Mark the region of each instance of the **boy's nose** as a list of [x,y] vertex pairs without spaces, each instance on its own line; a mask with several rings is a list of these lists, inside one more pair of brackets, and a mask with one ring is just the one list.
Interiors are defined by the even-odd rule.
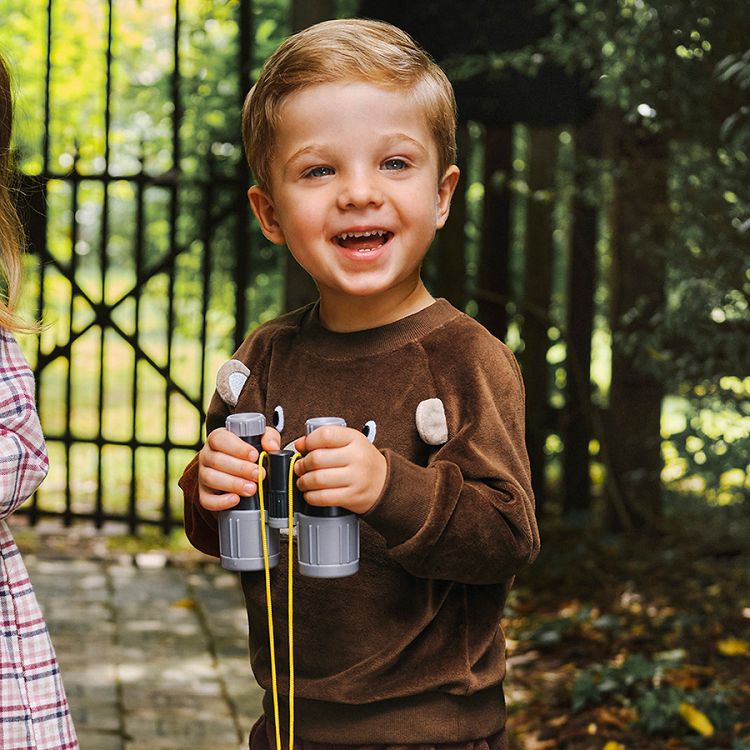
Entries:
[[370,206],[379,206],[383,204],[384,200],[383,193],[377,185],[375,181],[364,175],[351,175],[344,183],[338,197],[338,202],[339,208],[343,209],[360,208]]

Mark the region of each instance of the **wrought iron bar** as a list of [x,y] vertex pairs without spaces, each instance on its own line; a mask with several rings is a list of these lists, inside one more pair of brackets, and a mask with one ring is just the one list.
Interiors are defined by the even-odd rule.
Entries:
[[[234,339],[235,349],[239,347],[246,335],[249,322],[249,312],[247,308],[247,291],[251,276],[251,268],[250,259],[252,250],[246,194],[250,179],[249,170],[243,157],[238,162],[236,172],[236,201],[235,205],[236,215],[235,255],[236,261],[235,314],[235,324]],[[248,0],[240,0],[239,65],[240,111],[246,93],[249,89],[251,80],[253,60],[253,29],[252,2]]]
[[[73,350],[71,345],[67,354],[65,421],[64,446],[65,464],[65,502],[64,525],[69,526],[72,521],[71,463],[72,431],[72,392]],[[69,274],[70,279],[76,279],[77,263],[77,257],[76,246],[79,234],[79,225],[77,219],[79,204],[79,183],[74,183],[71,188],[71,217],[70,222],[71,254]],[[73,331],[76,294],[75,288],[71,284],[69,307],[69,330]],[[78,168],[79,152],[78,144],[75,145],[73,159],[73,172]]]
[[[171,123],[172,129],[173,171],[179,175],[181,171],[181,154],[180,131],[183,114],[181,94],[180,49],[181,20],[180,15],[180,0],[175,0],[175,14],[173,48],[173,71],[171,81],[172,100],[173,104]],[[171,414],[171,396],[172,350],[174,327],[174,287],[176,271],[176,265],[175,270],[168,278],[167,327],[167,357],[165,387],[165,435],[170,438]],[[170,453],[166,450],[164,457],[162,528],[165,534],[170,532],[172,527],[170,465]],[[170,254],[176,258],[177,254],[177,231],[179,200],[179,191],[178,182],[170,187]]]
[[[136,231],[134,247],[135,256],[134,261],[136,280],[140,277],[144,260],[145,195],[145,184],[138,182],[136,188]],[[140,357],[138,347],[135,347],[131,396],[132,405],[131,435],[135,443],[138,430],[138,376]],[[138,517],[137,500],[137,447],[132,447],[131,452],[131,470],[128,505],[130,519],[134,519]],[[140,341],[140,319],[141,285],[136,281],[132,294],[134,301],[134,339],[136,343]],[[145,144],[141,143],[141,152],[139,157],[141,173],[145,171]],[[136,533],[137,525],[131,520],[129,526],[131,533]]]
[[[51,64],[52,42],[52,0],[48,0],[47,7],[46,44],[44,96],[44,129],[42,139],[42,161],[43,172],[47,173],[49,169],[49,139],[51,112]],[[41,357],[41,339],[38,335],[35,342],[36,356],[35,371],[36,393],[37,402],[39,404],[42,365],[40,361]],[[37,312],[40,317],[45,307],[45,270],[44,265],[39,263],[39,287],[37,301]],[[39,507],[39,492],[33,494],[30,511],[32,524],[37,523]],[[44,204],[47,204],[47,181],[42,182],[44,193]],[[44,218],[44,244],[46,247],[46,212]]]

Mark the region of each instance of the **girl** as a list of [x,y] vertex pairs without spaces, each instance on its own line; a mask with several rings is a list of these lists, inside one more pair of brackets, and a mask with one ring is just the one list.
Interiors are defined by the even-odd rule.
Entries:
[[4,750],[71,750],[79,748],[52,643],[20,554],[4,519],[35,491],[48,472],[48,460],[44,440],[35,408],[33,376],[13,336],[14,331],[30,331],[34,328],[23,324],[13,312],[19,291],[23,235],[9,193],[12,104],[9,75],[4,61],[0,57],[0,747]]

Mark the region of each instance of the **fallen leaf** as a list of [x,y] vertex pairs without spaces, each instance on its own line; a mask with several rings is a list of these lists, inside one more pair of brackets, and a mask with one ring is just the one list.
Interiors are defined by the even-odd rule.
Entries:
[[670,670],[665,674],[664,679],[668,684],[686,691],[694,690],[699,687],[700,682],[698,677],[690,666],[681,668]]
[[615,741],[609,740],[604,746],[603,750],[626,750],[626,746],[621,743]]
[[539,740],[537,733],[524,738],[522,741],[524,750],[554,750],[556,744],[556,740]]
[[682,717],[692,729],[704,737],[710,737],[714,734],[715,730],[712,723],[706,715],[691,705],[683,702],[679,706],[679,712]]
[[630,724],[637,719],[636,712],[632,709],[621,707],[615,707],[611,708],[605,707],[601,707],[596,712],[597,721],[602,724],[618,729],[624,729]]
[[196,603],[193,599],[187,598],[182,598],[184,599],[179,599],[172,602],[171,605],[173,607],[187,609],[195,609]]
[[718,650],[722,655],[730,657],[746,655],[750,655],[750,643],[744,640],[735,638],[727,638],[718,642],[717,645]]

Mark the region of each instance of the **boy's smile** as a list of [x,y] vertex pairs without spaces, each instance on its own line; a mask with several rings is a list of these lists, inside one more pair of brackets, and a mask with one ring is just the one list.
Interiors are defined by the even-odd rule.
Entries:
[[276,243],[286,243],[296,259],[315,279],[321,295],[321,319],[333,330],[354,330],[382,325],[421,309],[433,301],[420,279],[420,265],[437,229],[444,225],[459,172],[455,165],[439,176],[437,148],[420,103],[409,92],[387,89],[364,82],[336,82],[307,87],[288,96],[279,107],[269,192],[252,187],[248,196],[267,238]]
[[343,248],[354,250],[360,253],[367,253],[371,252],[375,249],[381,247],[389,241],[394,234],[386,230],[378,229],[365,229],[363,230],[344,232],[335,237],[333,240]]

